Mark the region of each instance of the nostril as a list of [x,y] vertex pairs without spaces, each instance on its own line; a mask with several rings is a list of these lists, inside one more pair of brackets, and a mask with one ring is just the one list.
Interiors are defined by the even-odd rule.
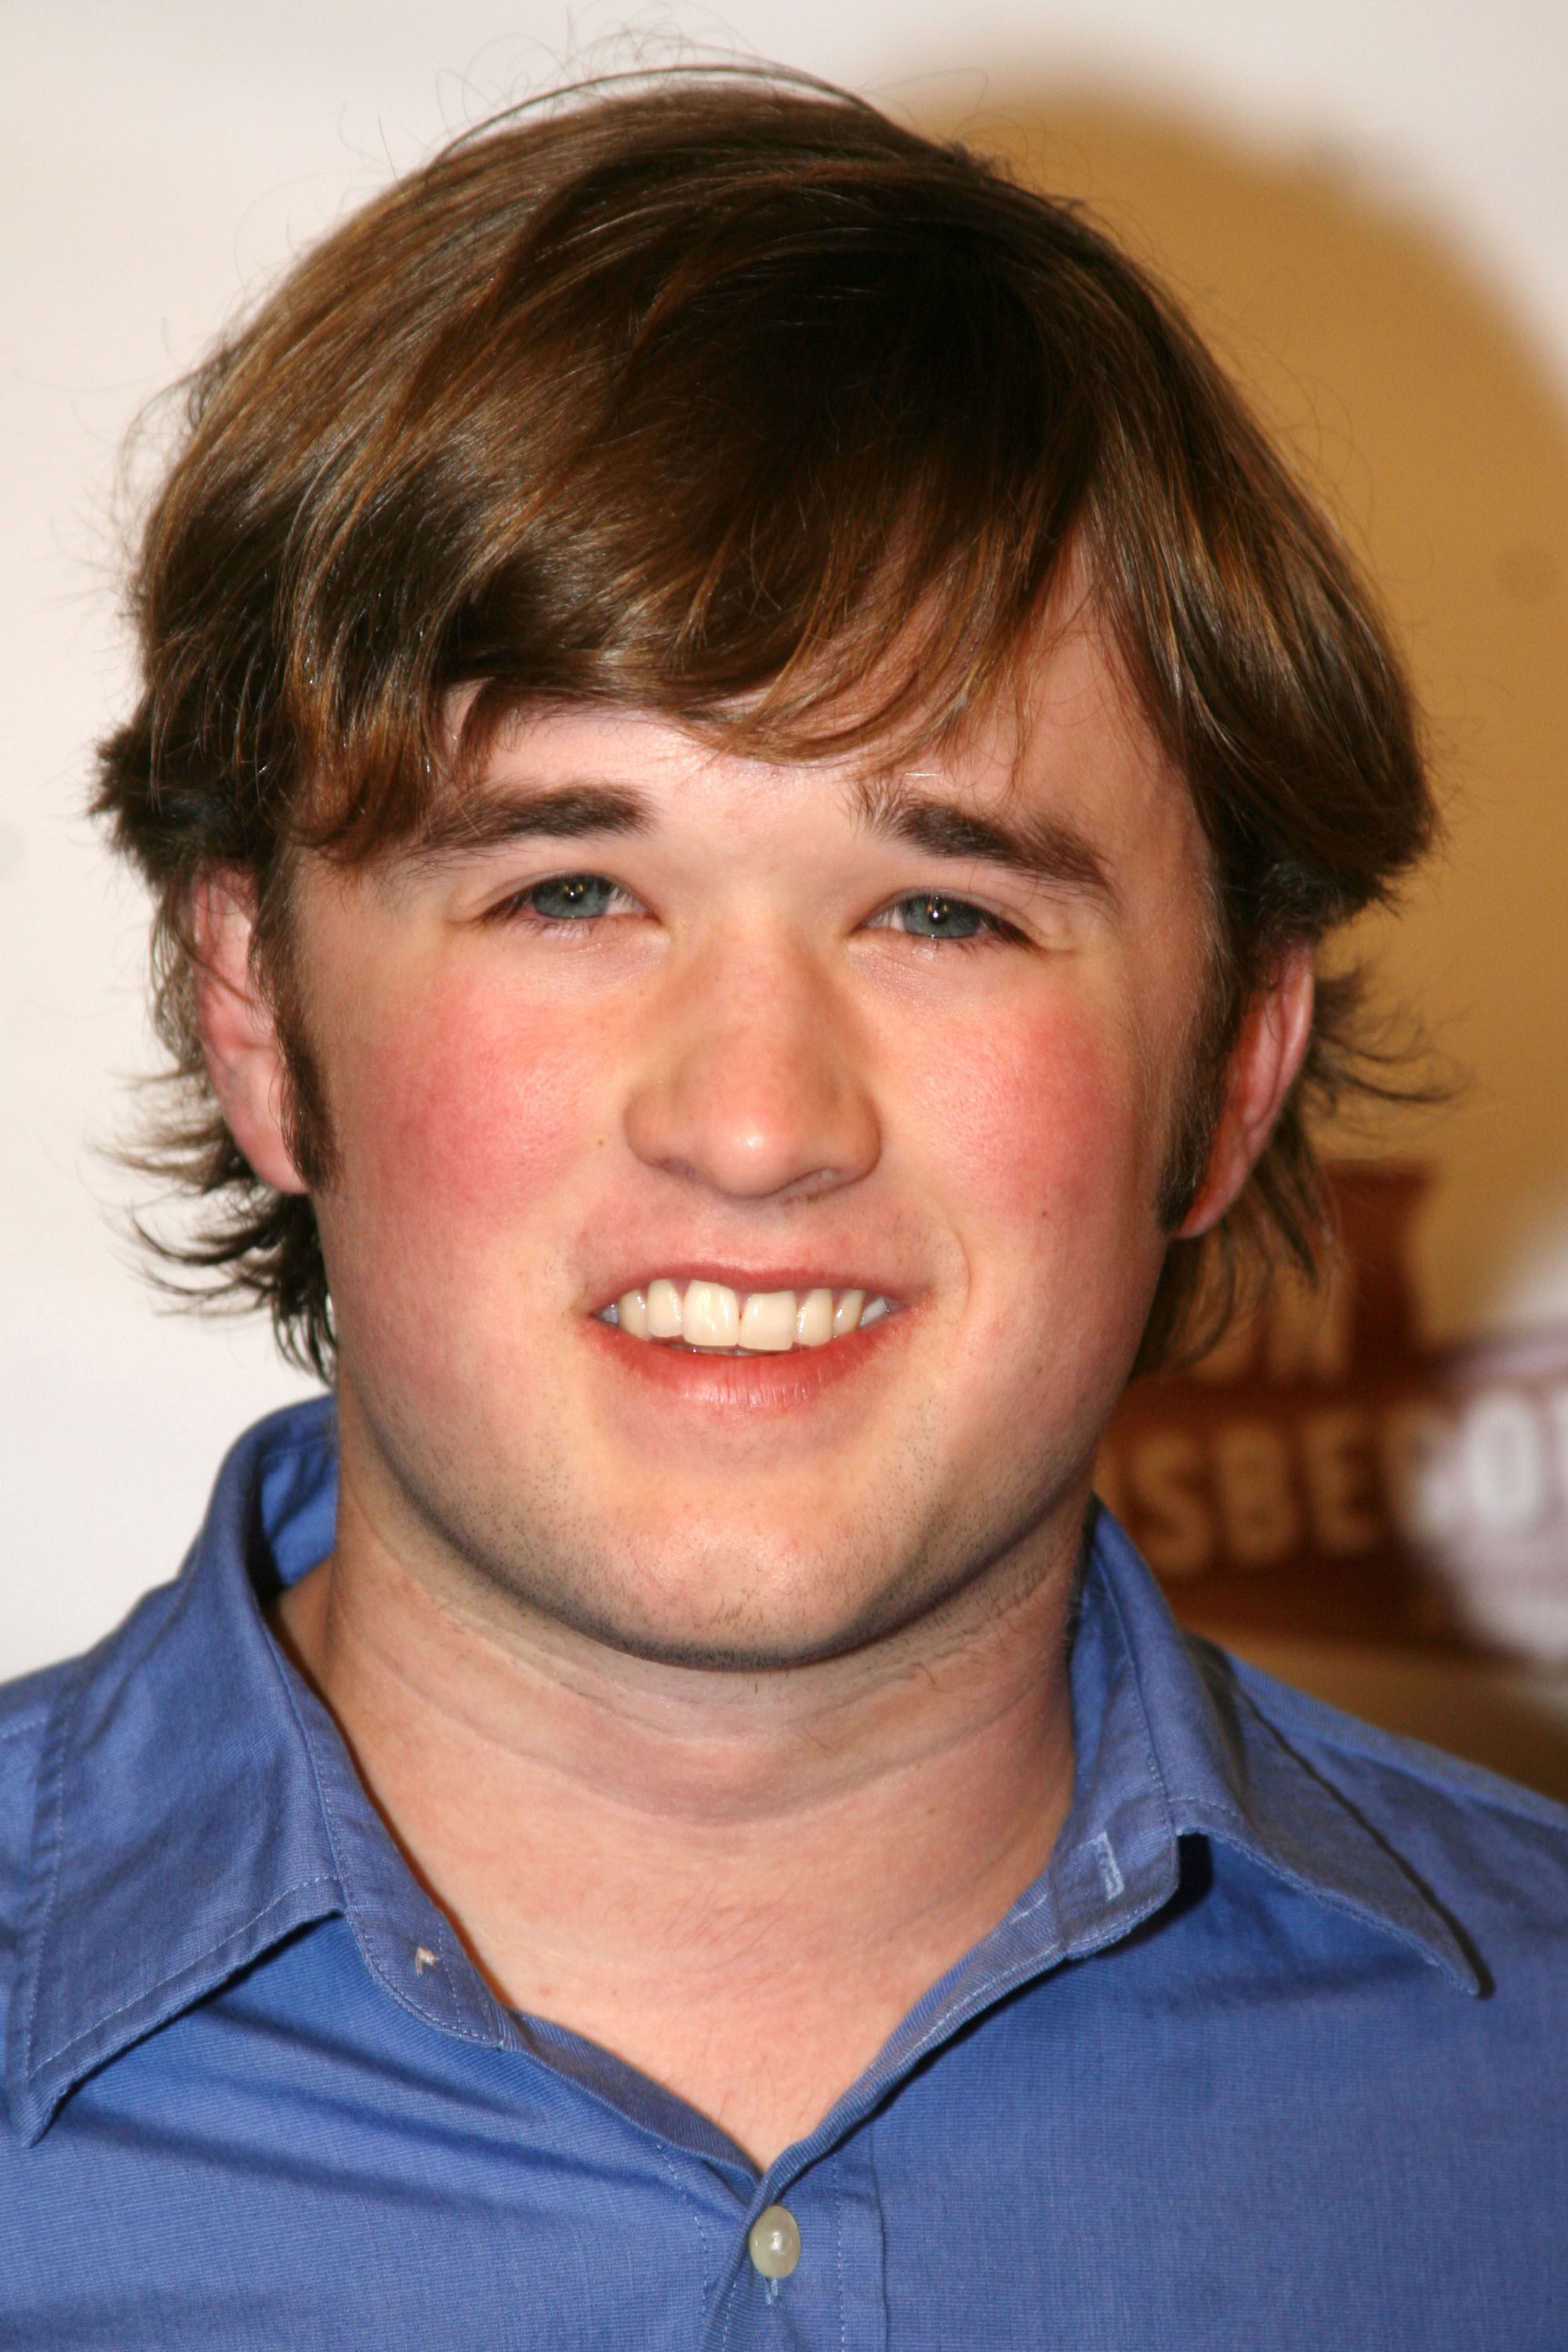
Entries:
[[739,1034],[721,1022],[721,1008],[710,1001],[703,1009],[708,1029],[637,1085],[625,1105],[625,1131],[630,1149],[645,1164],[729,1200],[810,1199],[827,1193],[872,1171],[880,1155],[880,1127],[874,1102],[853,1072],[822,1051],[821,1036],[793,1051],[773,1033]]

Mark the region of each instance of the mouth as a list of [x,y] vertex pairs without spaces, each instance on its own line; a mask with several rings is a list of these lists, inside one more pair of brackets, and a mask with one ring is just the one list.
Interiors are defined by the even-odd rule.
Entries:
[[766,1289],[739,1289],[718,1280],[658,1276],[632,1287],[596,1311],[596,1319],[643,1343],[706,1355],[774,1355],[827,1348],[899,1311],[900,1301],[866,1286],[823,1285]]

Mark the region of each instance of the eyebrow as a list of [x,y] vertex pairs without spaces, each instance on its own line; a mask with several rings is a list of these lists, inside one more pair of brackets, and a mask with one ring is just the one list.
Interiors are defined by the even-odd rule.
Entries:
[[558,787],[514,787],[500,791],[479,784],[434,809],[415,837],[396,850],[391,863],[403,874],[417,873],[479,856],[515,842],[534,838],[569,839],[597,835],[650,834],[655,828],[655,811],[646,795],[629,787],[576,782]]
[[[1055,818],[1037,813],[983,816],[960,803],[913,786],[904,778],[864,779],[854,790],[854,813],[874,834],[907,844],[945,861],[989,864],[1047,889],[1079,893],[1114,906],[1118,896],[1101,858],[1082,835]],[[657,830],[658,812],[647,795],[629,786],[583,782],[551,787],[474,788],[431,813],[416,837],[395,855],[393,866],[404,875],[424,872],[533,838],[570,839],[597,835],[649,835]]]
[[1040,812],[984,816],[957,802],[915,788],[901,777],[867,780],[856,789],[858,813],[873,832],[905,842],[939,858],[990,864],[1046,889],[1071,891],[1115,907],[1118,895],[1101,857],[1080,832]]

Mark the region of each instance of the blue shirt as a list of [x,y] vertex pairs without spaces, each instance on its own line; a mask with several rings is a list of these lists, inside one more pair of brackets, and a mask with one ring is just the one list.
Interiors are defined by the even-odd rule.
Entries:
[[[0,2129],[0,2344],[15,2347],[364,2352],[746,2352],[761,2346],[831,2352],[1561,2352],[1568,2343],[1568,1814],[1542,1798],[1348,1720],[1179,1633],[1148,1573],[1108,1517],[1094,1522],[1070,1670],[1078,1760],[1072,1809],[1049,1866],[994,1931],[912,2010],[859,2083],[763,2176],[704,2117],[588,2042],[492,1999],[379,1823],[330,1719],[272,1644],[261,1608],[330,1548],[336,1491],[332,1421],[325,1400],[264,1422],[230,1455],[186,1568],[86,1659],[29,1677],[0,1696],[0,2000],[6,2011],[7,2120]],[[749,2223],[775,2202],[799,2224],[798,2267],[770,2284],[747,2255]]]

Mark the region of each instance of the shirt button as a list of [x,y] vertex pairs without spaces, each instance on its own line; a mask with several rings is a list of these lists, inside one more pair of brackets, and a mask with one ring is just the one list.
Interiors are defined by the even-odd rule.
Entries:
[[752,2225],[748,2240],[749,2253],[755,2269],[765,2278],[772,2280],[788,2277],[797,2266],[801,2252],[801,2234],[793,2214],[783,2205],[773,2204],[765,2209]]

